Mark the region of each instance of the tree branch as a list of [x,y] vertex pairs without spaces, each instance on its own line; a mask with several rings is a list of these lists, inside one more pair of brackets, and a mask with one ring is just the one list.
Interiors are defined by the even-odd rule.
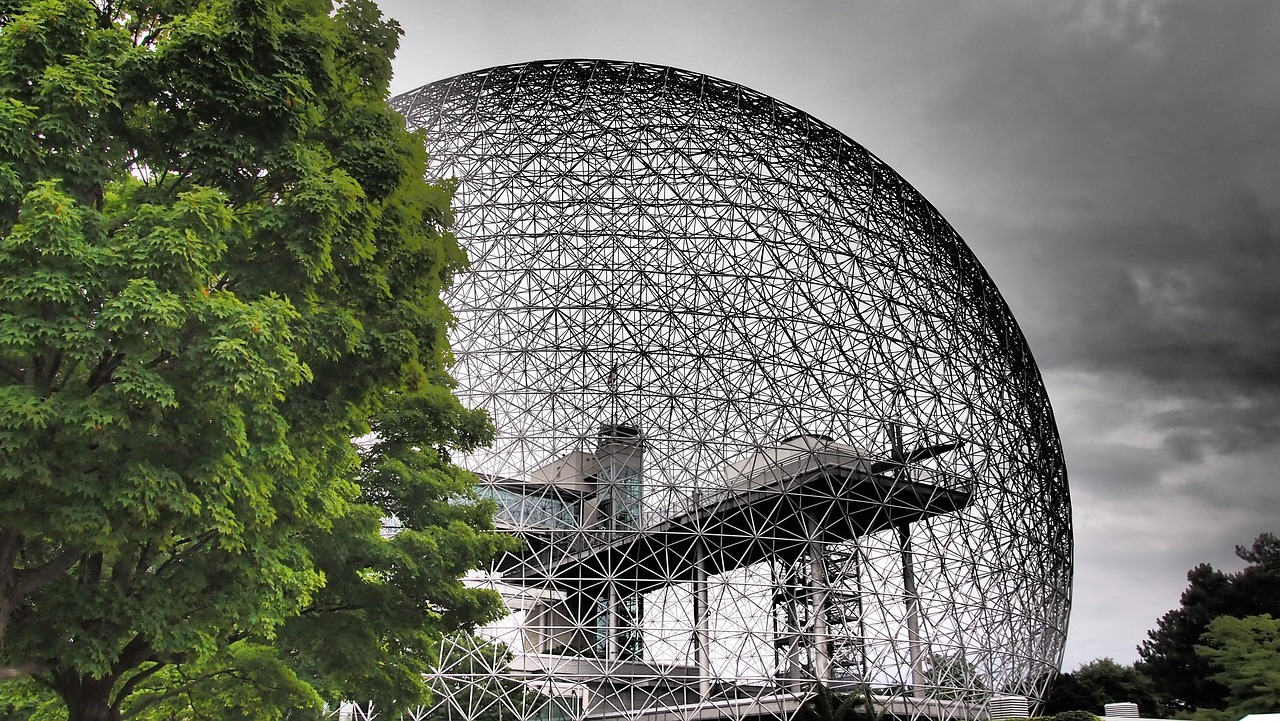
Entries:
[[189,554],[200,549],[206,545],[219,534],[215,531],[210,531],[202,535],[191,540],[191,545],[186,548],[179,550],[170,553],[168,558],[156,568],[153,575],[159,578],[163,577],[163,573],[169,566],[185,557]]
[[74,358],[66,367],[63,371],[61,381],[51,390],[60,391],[64,389],[80,363],[80,358]]
[[95,390],[111,380],[113,372],[125,360],[125,355],[108,350],[104,350],[97,365],[88,379],[89,390]]
[[151,370],[176,357],[167,351],[162,351],[152,360],[144,365],[146,369]]
[[39,588],[54,581],[74,565],[79,559],[83,552],[78,549],[72,549],[64,552],[48,563],[34,570],[15,572],[15,582],[8,594],[11,599],[18,599],[22,598]]
[[120,715],[122,720],[135,717],[148,708],[172,697],[186,693],[199,684],[208,681],[224,676],[236,676],[236,671],[232,669],[223,669],[210,673],[196,676],[181,685],[145,698],[130,708],[128,712]]
[[46,661],[35,661],[12,666],[0,667],[0,681],[25,677],[51,670],[52,666]]
[[309,606],[299,611],[299,616],[313,617],[321,614],[345,611],[356,611],[368,609],[368,604],[336,604],[327,606]]
[[62,366],[64,356],[61,350],[54,351],[51,358],[44,369],[44,375],[42,382],[46,389],[51,388]]
[[0,370],[15,380],[20,383],[25,383],[25,376],[17,370],[10,367],[7,364],[0,362]]
[[[149,678],[163,668],[170,664],[162,662],[154,662],[152,666],[140,671],[123,683],[117,692],[111,704],[113,710],[119,713],[120,708],[123,703],[134,691],[139,684]],[[131,711],[130,716],[134,715],[137,711]]]
[[116,661],[112,666],[113,673],[119,675],[130,669],[148,661],[153,654],[153,650],[148,640],[140,634],[136,634],[122,649]]

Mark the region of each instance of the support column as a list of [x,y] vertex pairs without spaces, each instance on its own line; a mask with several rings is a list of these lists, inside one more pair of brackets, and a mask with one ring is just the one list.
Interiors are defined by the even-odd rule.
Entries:
[[787,677],[797,684],[803,680],[804,670],[806,664],[807,644],[804,621],[801,617],[801,606],[804,602],[803,588],[806,584],[799,566],[800,558],[795,563],[787,565],[787,576],[784,587],[787,594],[785,613],[789,636],[787,650],[789,660]]
[[694,608],[693,606],[695,655],[699,681],[699,694],[702,699],[707,699],[711,693],[710,661],[709,652],[710,641],[709,622],[709,598],[705,543],[700,539],[695,542],[696,562],[694,584]]
[[816,680],[824,682],[828,681],[830,659],[828,631],[826,614],[827,596],[825,565],[819,549],[815,548],[811,553],[811,611],[813,638],[812,643],[814,651],[814,673]]
[[898,528],[903,570],[902,574],[906,609],[906,618],[911,675],[911,685],[913,693],[923,684],[924,671],[923,667],[924,661],[919,629],[919,598],[915,583],[909,524],[904,524]]
[[606,660],[611,661],[617,661],[621,658],[622,632],[621,614],[619,612],[620,597],[614,583],[609,582],[607,592],[608,598]]
[[829,676],[830,654],[826,613],[827,601],[827,582],[823,552],[823,546],[816,540],[819,533],[816,520],[808,515],[807,519],[808,539],[808,551],[810,559],[809,580],[809,602],[810,623],[812,635],[811,644],[813,655],[813,669],[815,680],[825,683]]

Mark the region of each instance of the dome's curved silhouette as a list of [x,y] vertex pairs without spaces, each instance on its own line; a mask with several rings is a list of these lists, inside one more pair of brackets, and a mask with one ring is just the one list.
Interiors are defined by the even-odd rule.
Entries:
[[839,691],[867,685],[879,705],[900,716],[976,717],[995,694],[1038,696],[1061,659],[1070,601],[1072,540],[1065,466],[1048,399],[1022,335],[988,275],[950,225],[891,168],[840,132],[794,108],[732,83],[662,66],[576,59],[497,67],[436,82],[393,100],[412,128],[424,130],[436,175],[458,178],[457,232],[472,260],[447,297],[459,320],[452,334],[460,397],[492,413],[500,436],[492,448],[458,461],[480,474],[485,493],[499,502],[498,524],[525,540],[525,549],[504,557],[489,574],[514,614],[483,632],[509,646],[507,656],[467,639],[446,646],[440,680],[444,706],[461,716],[679,719],[792,715],[818,682]]

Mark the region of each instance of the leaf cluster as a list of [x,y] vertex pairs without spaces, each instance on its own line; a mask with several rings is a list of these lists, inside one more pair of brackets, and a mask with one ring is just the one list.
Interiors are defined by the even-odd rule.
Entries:
[[1252,713],[1269,713],[1280,707],[1280,621],[1269,614],[1239,618],[1221,616],[1213,620],[1204,634],[1205,645],[1197,646],[1197,653],[1216,670],[1212,678],[1227,687],[1227,707],[1236,718]]
[[556,697],[538,691],[515,677],[502,674],[513,656],[505,645],[468,633],[459,633],[446,638],[442,645],[438,668],[442,671],[430,681],[436,705],[424,718],[439,721],[462,718],[472,721],[499,721],[516,718],[559,718],[580,716],[583,710],[574,707],[573,701],[563,696]]
[[[238,673],[272,678],[303,706],[368,690],[387,706],[421,702],[427,691],[420,673],[440,635],[481,622],[497,611],[496,597],[461,586],[458,576],[504,546],[450,455],[488,441],[491,431],[485,414],[463,408],[452,395],[446,332],[452,320],[439,295],[466,258],[449,231],[451,184],[427,184],[424,146],[384,102],[399,29],[368,0],[331,4],[315,0],[4,0],[0,2],[0,667],[5,677],[30,677],[62,698],[72,714],[127,715],[135,697],[156,709],[221,678],[223,696]],[[380,441],[363,450],[351,440],[376,430]],[[398,518],[399,533],[383,533],[383,518]]]
[[975,702],[979,701],[988,696],[986,679],[974,663],[961,654],[944,654],[934,653],[929,658],[923,676],[924,683],[939,690],[937,694],[939,698]]
[[1265,614],[1280,616],[1280,539],[1269,533],[1262,533],[1249,547],[1237,546],[1236,555],[1247,564],[1240,572],[1224,573],[1207,564],[1198,565],[1188,572],[1188,588],[1182,593],[1180,606],[1165,614],[1138,649],[1140,660],[1135,666],[1155,683],[1161,703],[1175,710],[1222,709],[1228,704],[1228,688],[1217,679],[1209,658],[1196,651],[1213,620],[1224,616],[1237,618]]
[[1130,702],[1138,704],[1140,714],[1146,717],[1159,717],[1160,711],[1152,681],[1132,666],[1121,665],[1109,658],[1102,658],[1082,665],[1073,672],[1060,674],[1055,678],[1046,695],[1041,712],[1047,715],[1055,715],[1075,711],[1088,712],[1092,715],[1100,714],[1107,703]]

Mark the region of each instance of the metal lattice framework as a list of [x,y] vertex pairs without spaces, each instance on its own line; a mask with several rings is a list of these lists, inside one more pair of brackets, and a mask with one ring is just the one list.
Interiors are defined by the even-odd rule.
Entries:
[[452,335],[460,397],[491,412],[500,435],[493,447],[461,459],[498,503],[498,525],[525,542],[478,579],[502,592],[512,614],[501,622],[445,644],[438,680],[443,713],[459,718],[581,718],[676,719],[790,717],[819,683],[839,691],[866,688],[880,707],[901,717],[975,718],[1001,693],[1038,697],[1061,659],[1070,601],[1072,539],[1065,467],[1049,402],[1024,338],[991,280],[951,226],[891,168],[841,133],[796,109],[733,83],[670,68],[594,59],[501,66],[436,82],[393,100],[412,128],[425,131],[435,174],[458,179],[456,231],[472,261],[447,298],[459,320]]

